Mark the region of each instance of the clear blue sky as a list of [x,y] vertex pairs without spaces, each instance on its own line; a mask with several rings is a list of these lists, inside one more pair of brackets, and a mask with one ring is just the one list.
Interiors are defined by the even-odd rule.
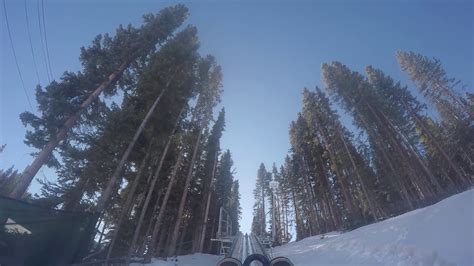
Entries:
[[[382,69],[396,79],[406,81],[406,77],[400,70],[394,56],[396,50],[411,50],[441,59],[450,74],[472,87],[474,74],[473,69],[473,1],[396,1],[214,1],[184,2],[190,9],[190,17],[186,23],[196,25],[199,31],[202,54],[213,54],[222,66],[224,75],[224,91],[222,105],[226,107],[227,125],[222,142],[222,149],[231,149],[241,187],[243,213],[242,228],[243,232],[250,231],[253,201],[252,192],[258,166],[262,161],[270,168],[273,162],[280,164],[289,148],[288,137],[288,126],[300,109],[301,92],[303,87],[322,86],[320,67],[323,62],[339,60],[355,70],[363,71],[364,67],[369,64]],[[146,0],[137,1],[45,0],[47,34],[53,75],[57,79],[64,70],[79,70],[79,47],[88,45],[96,34],[113,31],[119,23],[139,25],[143,13],[155,12],[174,2],[168,1]],[[25,129],[19,120],[18,115],[29,108],[15,65],[5,26],[4,10],[1,14],[1,74],[0,143],[7,144],[6,150],[0,157],[0,169],[13,165],[21,170],[33,159],[28,155],[32,150],[23,143]],[[15,47],[27,92],[34,105],[34,89],[37,82],[27,35],[23,0],[6,0],[6,4]],[[37,0],[27,0],[34,49],[42,86],[47,79],[41,48],[36,9]],[[54,172],[45,168],[44,173],[48,179],[54,180]],[[38,184],[33,184],[31,191],[38,192]]]

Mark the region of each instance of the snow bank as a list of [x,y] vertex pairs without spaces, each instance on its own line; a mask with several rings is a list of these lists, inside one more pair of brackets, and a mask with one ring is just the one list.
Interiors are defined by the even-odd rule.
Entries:
[[273,256],[288,256],[297,266],[334,265],[474,265],[474,190],[470,190],[451,197],[429,207],[412,211],[384,221],[362,227],[347,233],[333,233],[327,234],[328,238],[322,239],[318,236],[311,237],[273,249]]

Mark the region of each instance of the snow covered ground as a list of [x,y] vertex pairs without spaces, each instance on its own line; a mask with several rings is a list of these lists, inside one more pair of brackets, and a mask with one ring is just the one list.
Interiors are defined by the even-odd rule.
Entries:
[[406,213],[402,215],[377,223],[365,226],[343,234],[334,233],[328,234],[328,238],[322,239],[318,236],[308,238],[279,247],[274,249],[273,254],[289,257],[295,265],[301,266],[306,265],[310,266],[321,265],[470,265],[474,265],[474,190],[470,190],[451,197],[431,206]]
[[[327,238],[316,236],[275,248],[272,256],[288,256],[296,266],[341,265],[474,265],[474,190],[470,190],[451,197],[431,206],[413,211],[381,222],[365,226],[346,233],[339,233],[335,232],[326,234]],[[153,265],[158,266],[172,266],[176,265],[185,266],[191,265],[200,266],[213,266],[222,257],[203,254],[190,255],[177,257],[179,262],[154,260]]]
[[[155,259],[153,259],[151,264],[146,265],[159,266],[177,266],[175,265],[184,266],[215,266],[219,260],[223,258],[222,256],[211,255],[207,254],[195,254],[191,255],[179,256],[177,261],[173,261],[173,259],[168,259],[167,261]],[[140,264],[132,263],[133,266],[144,265]]]

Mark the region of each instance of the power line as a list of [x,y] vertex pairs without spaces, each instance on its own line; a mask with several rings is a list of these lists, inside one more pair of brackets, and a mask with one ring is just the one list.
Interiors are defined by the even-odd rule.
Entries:
[[47,37],[46,30],[45,17],[44,0],[41,0],[42,13],[43,31],[45,42],[47,58],[48,65],[51,76],[51,79],[54,79],[53,73],[52,71],[50,59],[48,42]]
[[35,70],[35,73],[38,80],[38,84],[40,84],[41,83],[38,71],[37,63],[36,62],[35,55],[34,51],[31,37],[31,33],[29,23],[29,17],[27,7],[27,0],[24,1],[25,7],[25,13],[26,19],[27,31],[29,42],[31,53],[33,58],[33,62]]
[[37,3],[37,10],[38,24],[40,33],[40,37],[41,47],[43,58],[45,64],[45,68],[47,76],[48,81],[50,84],[51,80],[51,76],[48,69],[48,65],[46,57],[45,46],[43,38],[43,33],[41,20],[40,1],[41,0],[38,0]]
[[6,24],[10,42],[13,54],[17,69],[20,79],[22,87],[27,99],[29,105],[32,111],[33,109],[33,108],[29,97],[25,86],[24,82],[19,65],[16,54],[15,48],[14,48],[12,36],[9,24],[9,22],[7,14],[6,2],[7,1],[3,0],[3,4],[5,16]]
[[[8,18],[7,14],[6,1],[7,0],[2,0],[3,4],[4,10],[7,29],[12,50],[12,51],[17,69],[20,78],[21,84],[29,105],[31,111],[34,112],[34,110],[30,99],[26,89],[19,65],[14,46]],[[27,28],[28,35],[30,47],[33,58],[34,65],[37,78],[40,84],[40,80],[37,66],[34,53],[30,31],[29,24],[29,19],[27,9],[27,0],[25,0],[25,12],[26,16]],[[41,168],[41,172],[45,178],[47,178],[46,177],[43,170]],[[40,26],[40,32],[41,30],[41,24]],[[43,21],[44,23],[44,19],[43,17]],[[44,7],[43,10],[44,12]]]

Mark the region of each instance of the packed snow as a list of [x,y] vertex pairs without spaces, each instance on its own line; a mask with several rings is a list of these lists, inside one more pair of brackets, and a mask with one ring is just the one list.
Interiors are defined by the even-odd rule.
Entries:
[[[170,258],[166,261],[158,259],[153,259],[151,264],[146,265],[159,266],[177,266],[175,265],[184,266],[215,266],[219,260],[223,258],[223,256],[212,255],[206,254],[195,254],[191,255],[179,256],[176,258]],[[140,264],[132,263],[131,265],[137,266],[138,265],[144,265]]]
[[295,265],[327,265],[331,264],[346,265],[474,265],[474,190],[470,190],[451,197],[431,206],[406,213],[402,215],[373,224],[365,226],[343,234],[333,233],[327,234],[327,238],[322,239],[318,236],[307,238],[297,242],[290,243],[284,246],[275,248],[273,254],[289,257]]
[[[297,266],[338,265],[474,265],[474,190],[470,190],[453,196],[431,206],[406,213],[402,215],[344,233],[333,232],[326,234],[324,238],[320,236],[314,236],[276,248],[272,250],[272,256],[286,256]],[[221,257],[203,254],[190,255],[178,257],[178,261],[166,261],[155,260],[152,265],[159,266],[215,265]]]

